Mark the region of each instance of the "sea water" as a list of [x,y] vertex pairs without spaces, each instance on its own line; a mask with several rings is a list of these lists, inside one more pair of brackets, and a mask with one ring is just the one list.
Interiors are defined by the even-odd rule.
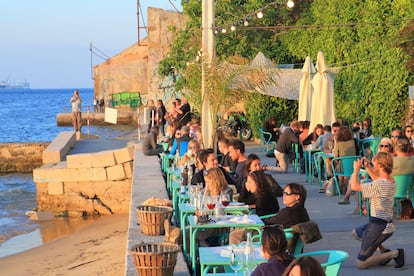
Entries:
[[[74,89],[0,89],[0,142],[33,142],[52,141],[60,131],[72,130],[72,127],[58,127],[56,117],[57,113],[70,112],[70,104],[69,100],[73,95]],[[9,250],[3,251],[10,238],[23,234],[34,235],[39,231],[39,223],[29,220],[25,213],[36,208],[36,190],[31,173],[14,173],[10,174],[0,174],[0,258],[13,252]],[[82,131],[108,138],[114,138],[130,132],[133,128],[123,127],[97,127],[91,126],[88,131],[85,126]],[[87,106],[93,107],[92,101],[94,96],[93,89],[80,89],[80,95],[83,101],[83,107],[84,113]]]

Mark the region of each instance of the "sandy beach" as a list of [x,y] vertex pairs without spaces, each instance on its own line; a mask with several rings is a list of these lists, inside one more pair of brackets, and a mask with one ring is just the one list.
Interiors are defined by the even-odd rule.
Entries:
[[124,275],[125,267],[125,251],[127,240],[128,218],[128,214],[102,216],[97,220],[82,227],[75,232],[47,243],[39,247],[17,254],[0,259],[1,275]]

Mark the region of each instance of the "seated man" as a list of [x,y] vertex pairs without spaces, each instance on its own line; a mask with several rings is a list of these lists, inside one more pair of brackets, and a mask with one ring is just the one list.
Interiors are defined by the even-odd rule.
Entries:
[[155,126],[151,127],[150,132],[147,134],[142,143],[142,150],[144,155],[149,156],[157,155],[163,151],[163,149],[162,145],[157,144],[157,138],[159,134],[159,128],[158,126]]
[[203,169],[194,174],[191,180],[191,185],[196,185],[200,183],[205,187],[205,179],[204,179],[206,172],[210,169],[214,167],[218,167],[221,169],[225,177],[227,183],[231,185],[236,185],[235,181],[234,180],[224,169],[220,167],[219,166],[216,154],[215,154],[213,149],[209,148],[207,149],[202,149],[200,155],[199,154],[199,159],[203,166]]
[[407,138],[403,137],[399,138],[398,138],[395,144],[395,151],[397,155],[393,160],[393,167],[392,176],[406,174],[414,174],[414,159],[409,153],[411,146],[410,142]]

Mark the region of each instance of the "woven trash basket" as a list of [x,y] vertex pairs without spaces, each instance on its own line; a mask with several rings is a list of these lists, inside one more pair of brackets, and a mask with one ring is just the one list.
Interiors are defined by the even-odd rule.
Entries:
[[171,207],[161,206],[147,206],[141,205],[136,208],[138,220],[141,227],[141,232],[146,235],[155,236],[164,235],[164,222],[166,219],[170,220],[172,216],[173,210]]
[[172,276],[173,274],[177,259],[177,255],[179,250],[179,246],[172,243],[144,243],[133,246],[130,251],[131,255],[133,258],[136,269],[139,276]]

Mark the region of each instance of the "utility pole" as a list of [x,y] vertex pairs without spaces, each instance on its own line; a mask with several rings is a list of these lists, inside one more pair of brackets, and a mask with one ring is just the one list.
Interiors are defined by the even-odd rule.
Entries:
[[202,0],[202,55],[202,84],[201,88],[202,92],[202,110],[201,117],[202,131],[203,141],[204,147],[213,147],[213,133],[216,131],[213,128],[213,122],[215,114],[211,114],[211,108],[209,99],[208,95],[213,91],[208,91],[208,87],[207,83],[208,79],[208,75],[211,71],[214,65],[215,57],[215,39],[213,30],[214,24],[215,13],[214,8],[214,0]]

